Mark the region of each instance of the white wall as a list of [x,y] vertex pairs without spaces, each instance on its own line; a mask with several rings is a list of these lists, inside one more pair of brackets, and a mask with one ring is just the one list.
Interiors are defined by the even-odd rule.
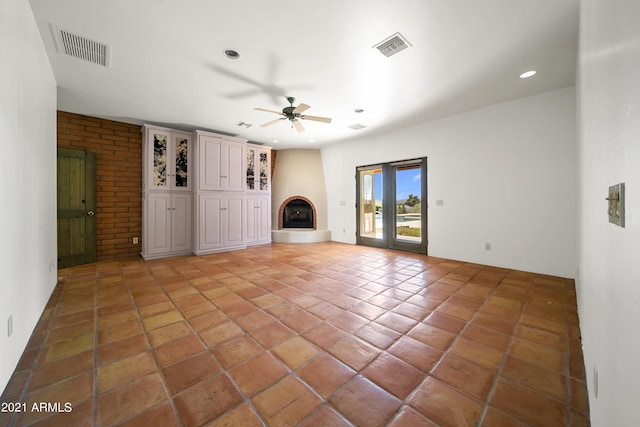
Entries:
[[[0,116],[2,163],[0,170],[0,198],[2,205],[0,216],[0,234],[2,241],[0,248],[0,389],[4,389],[19,359],[55,285],[57,272],[56,225],[56,84],[28,2],[24,0],[3,0],[0,4]],[[7,319],[13,315],[13,334],[8,338]],[[54,262],[52,270],[49,262]]]
[[[579,173],[580,191],[578,303],[589,393],[592,426],[639,426],[638,403],[640,399],[640,135],[640,2],[624,0],[583,0],[581,4],[580,45],[578,81],[579,95]],[[626,184],[626,228],[620,228],[608,222],[605,199],[609,186],[622,182]],[[595,368],[598,373],[598,397],[595,396]]]
[[[568,88],[499,104],[379,136],[369,137],[328,147],[322,150],[328,197],[329,226],[334,240],[355,244],[355,166],[428,156],[428,219],[429,255],[573,278],[576,273],[576,146],[575,89]],[[492,251],[485,250],[485,243],[491,243]],[[443,206],[436,206],[436,200],[443,200]]]

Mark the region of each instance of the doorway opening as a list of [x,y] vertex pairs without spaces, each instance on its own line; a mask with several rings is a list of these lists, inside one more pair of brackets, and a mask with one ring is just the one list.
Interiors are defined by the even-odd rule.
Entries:
[[408,251],[423,254],[427,254],[427,157],[416,159],[392,162],[358,167],[356,171],[357,191],[357,244]]

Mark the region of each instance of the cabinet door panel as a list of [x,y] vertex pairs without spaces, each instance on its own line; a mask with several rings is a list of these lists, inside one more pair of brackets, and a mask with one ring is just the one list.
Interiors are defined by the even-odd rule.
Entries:
[[247,197],[247,229],[246,238],[248,243],[258,240],[258,225],[260,216],[258,211],[260,206],[258,205],[256,197]]
[[222,151],[222,142],[221,138],[204,136],[200,136],[199,143],[199,190],[222,190],[224,173],[221,169]]
[[192,211],[192,196],[189,194],[175,194],[173,197],[172,220],[172,250],[176,252],[179,251],[186,251],[192,249],[192,229],[191,225]]
[[258,198],[258,203],[259,209],[256,209],[258,213],[259,217],[257,224],[257,236],[258,240],[263,241],[271,241],[271,208],[270,197],[263,197]]
[[170,219],[170,204],[171,196],[168,194],[147,194],[147,213],[146,217],[148,222],[147,229],[146,253],[152,255],[166,253],[171,251],[170,232],[171,228]]
[[245,145],[240,143],[228,142],[225,160],[227,161],[223,163],[223,174],[226,178],[226,184],[225,189],[232,191],[243,191],[245,188],[246,180],[245,161],[246,163],[245,152]]
[[191,184],[192,168],[191,161],[192,163],[191,154],[192,150],[191,143],[191,135],[175,134],[173,137],[173,144],[172,148],[173,152],[173,177],[173,189],[178,190],[191,190]]
[[225,196],[225,217],[224,232],[225,238],[224,243],[229,246],[241,244],[244,244],[246,240],[244,231],[246,218],[245,203],[245,197],[240,195],[236,196]]
[[221,196],[200,196],[199,201],[199,227],[198,236],[199,240],[198,245],[199,250],[213,249],[222,246],[223,242],[221,231],[222,231],[222,216],[223,200]]
[[170,188],[170,166],[167,160],[169,155],[170,145],[170,133],[154,129],[149,129],[147,134],[146,163],[147,178],[146,176],[147,189],[166,190]]
[[261,192],[270,192],[271,188],[270,181],[270,150],[261,150],[258,157],[259,171],[259,187],[258,187]]
[[247,146],[246,151],[246,188],[249,192],[255,190],[256,166],[256,149],[251,146]]

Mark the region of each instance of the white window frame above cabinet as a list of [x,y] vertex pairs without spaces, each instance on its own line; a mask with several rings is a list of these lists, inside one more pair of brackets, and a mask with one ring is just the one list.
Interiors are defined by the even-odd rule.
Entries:
[[[143,159],[143,190],[162,191],[183,191],[188,192],[192,190],[194,177],[193,152],[193,134],[155,126],[144,125],[143,129],[145,134],[144,140]],[[165,185],[156,185],[155,180],[155,162],[154,147],[156,134],[162,136],[166,139],[166,168],[165,172],[166,176]],[[187,169],[187,186],[177,186],[176,158],[177,142],[178,139],[187,141],[186,159]]]

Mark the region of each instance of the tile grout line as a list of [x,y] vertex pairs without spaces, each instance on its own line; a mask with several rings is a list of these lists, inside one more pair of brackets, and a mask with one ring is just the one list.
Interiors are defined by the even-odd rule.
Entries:
[[[148,349],[141,353],[148,351],[153,359],[156,366],[156,371],[161,377],[163,388],[167,396],[167,400],[178,422],[182,423],[167,387],[165,378],[150,341],[137,305],[134,298],[129,285],[129,279],[123,271],[123,283],[130,301],[135,311],[137,318],[141,325],[146,344],[148,345]],[[159,406],[163,402],[161,401],[154,405],[143,410],[130,415],[129,417],[117,421],[116,425],[124,423]],[[152,374],[152,371],[139,377],[119,385],[109,390],[105,391],[105,393],[114,391],[122,388],[140,379]],[[154,276],[149,272],[145,264],[145,271],[152,277],[158,288],[164,290],[156,280]],[[128,338],[124,338],[113,343],[116,343]],[[110,363],[115,363],[118,361],[113,361]],[[107,345],[114,344],[109,342]],[[135,356],[126,356],[130,358]],[[94,425],[98,425],[96,422]]]
[[[197,334],[199,338],[215,359],[223,369],[223,373],[236,389],[243,400],[231,409],[210,421],[213,422],[223,417],[230,412],[242,406],[242,404],[246,404],[250,407],[265,426],[269,425],[262,412],[257,409],[251,397],[246,394],[232,376],[228,373],[228,369],[218,360],[217,356],[213,353],[213,349],[209,347],[207,343],[203,341],[199,334]],[[264,352],[271,354],[265,347],[239,325],[223,310],[219,307],[209,298],[205,297],[208,301],[225,315],[228,319],[242,330],[244,334],[251,336],[251,339],[257,343],[262,348]],[[279,320],[272,316],[261,307],[251,303],[261,312],[279,322]],[[281,381],[284,377],[277,381],[265,386],[265,390]],[[255,355],[235,365],[254,359],[260,355]],[[235,291],[231,290],[227,285],[223,283],[224,287],[234,294],[238,295]],[[217,344],[216,347],[234,339],[234,338]],[[242,296],[243,301],[250,302]],[[254,394],[256,395],[264,390],[260,390]],[[228,269],[220,267],[232,274]],[[287,368],[286,364],[282,364]]]
[[[441,364],[448,353],[455,343],[463,334],[468,328],[473,319],[477,317],[479,311],[487,302],[491,295],[495,294],[498,288],[508,273],[507,271],[503,276],[499,283],[493,286],[493,290],[486,296],[484,301],[475,311],[469,320],[465,321],[465,324],[456,335],[455,339],[452,339],[448,346],[443,350],[441,356],[433,365],[426,376],[416,388],[409,394],[405,400],[407,401],[406,405],[421,413],[417,408],[413,408],[408,402],[417,391],[421,384],[429,378],[427,377],[432,377],[442,381],[438,378],[432,375],[435,370]],[[434,312],[443,305],[454,297],[464,286],[468,284],[487,267],[483,267],[481,271],[477,273],[468,280],[466,281],[464,285],[450,295],[437,306],[433,310]],[[486,398],[479,416],[476,421],[476,425],[479,425],[484,416],[485,406],[489,399],[489,393]],[[479,400],[479,399],[456,387],[455,389],[475,400]],[[431,421],[435,423],[436,422],[424,414],[421,414],[426,417]],[[478,367],[486,371],[491,371],[483,367]],[[496,370],[496,376],[494,381],[497,381],[498,374]],[[448,382],[444,381],[448,386],[453,387]],[[446,277],[449,273],[447,275],[443,276],[439,279]],[[434,281],[430,286],[438,281]],[[479,344],[485,345],[483,342]]]
[[[183,317],[189,328],[206,349],[205,351],[209,352],[221,368],[222,372],[217,376],[223,375],[232,383],[236,390],[242,398],[240,402],[220,415],[206,422],[209,423],[213,423],[220,419],[229,413],[239,408],[244,404],[247,404],[255,413],[266,426],[268,423],[261,412],[257,410],[251,398],[247,396],[231,375],[229,375],[228,370],[220,361],[213,351],[213,348],[208,345],[202,338],[199,332],[194,329],[189,320],[183,315],[181,310],[175,305],[175,300],[171,296],[167,294],[167,297],[171,300],[173,304]],[[223,310],[219,307],[210,299],[202,294],[200,290],[197,292],[204,297],[208,302],[218,310],[220,310],[226,318],[241,329],[244,334],[251,335],[239,325]],[[233,294],[238,295],[235,291],[231,290],[225,283],[219,282]],[[265,352],[271,352],[251,336],[251,339],[258,343],[262,347]],[[235,337],[215,345],[214,347],[217,347],[234,339]],[[271,315],[265,312],[261,307],[255,306],[255,307],[269,316]],[[190,386],[176,394],[184,393],[183,392],[194,386]],[[209,274],[199,269],[198,270],[209,278]],[[257,355],[244,360],[246,361],[254,359]],[[269,387],[274,385],[281,380],[268,385]],[[169,396],[171,401],[173,407],[173,397]],[[179,414],[176,410],[176,414],[181,422]],[[192,286],[188,279],[184,278]],[[182,277],[182,275],[178,272],[176,273]],[[228,272],[232,274],[229,270],[225,269]],[[244,297],[243,301],[247,301]]]
[[[515,334],[518,326],[521,323],[526,305],[532,294],[535,286],[534,279],[535,281],[535,273],[531,278],[527,295],[524,299],[517,319],[513,326],[512,332],[509,336],[509,340],[500,363],[493,382],[485,400],[481,413],[476,424],[477,426],[481,425],[490,404],[491,399],[495,391],[502,372],[515,338]],[[508,413],[507,415],[520,421],[515,415]],[[501,280],[500,285],[503,282],[507,275]]]

